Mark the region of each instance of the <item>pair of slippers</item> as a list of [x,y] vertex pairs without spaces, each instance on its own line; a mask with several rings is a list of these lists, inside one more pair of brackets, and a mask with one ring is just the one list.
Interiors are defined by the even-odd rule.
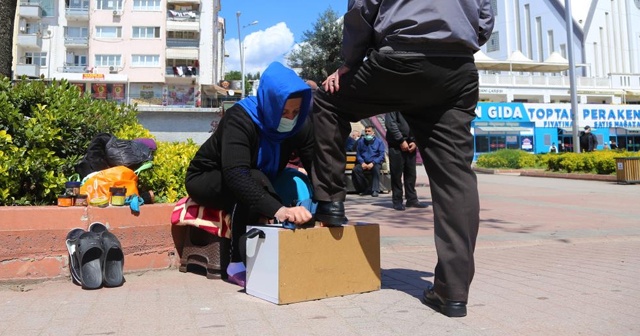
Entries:
[[85,289],[97,289],[104,285],[106,287],[116,287],[121,286],[124,282],[123,270],[124,262],[124,256],[120,242],[117,237],[110,232],[104,224],[97,222],[93,222],[89,227],[88,231],[78,228],[73,229],[67,234],[66,243],[69,254],[69,259],[70,271],[73,282],[81,286]]

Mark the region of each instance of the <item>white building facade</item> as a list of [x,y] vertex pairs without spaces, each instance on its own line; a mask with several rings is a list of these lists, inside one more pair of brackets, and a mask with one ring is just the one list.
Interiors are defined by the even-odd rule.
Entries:
[[568,75],[568,41],[572,43],[576,69],[576,87],[578,98],[578,128],[589,125],[598,137],[600,150],[615,142],[617,147],[635,151],[640,150],[640,47],[640,0],[572,0],[573,36],[568,39],[566,26],[564,0],[492,0],[496,22],[492,37],[476,56],[476,62],[480,71],[480,102],[473,128],[476,144],[476,155],[504,148],[515,148],[535,152],[546,152],[551,144],[562,145],[569,151],[573,145],[571,130],[573,126],[570,99],[570,79]]
[[41,77],[47,80],[66,79],[97,99],[106,99],[138,104],[142,106],[162,106],[180,108],[200,107],[205,102],[211,102],[216,93],[215,87],[221,78],[224,59],[221,46],[224,40],[224,29],[219,20],[220,0],[206,1],[190,0],[29,0],[32,2],[21,2],[17,11],[14,68],[14,76]]

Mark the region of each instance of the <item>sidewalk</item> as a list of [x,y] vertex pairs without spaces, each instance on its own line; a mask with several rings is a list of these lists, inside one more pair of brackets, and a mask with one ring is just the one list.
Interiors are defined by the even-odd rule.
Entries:
[[[377,198],[348,195],[347,213],[351,221],[378,222],[381,229],[382,291],[279,306],[245,294],[237,286],[191,273],[180,273],[175,269],[125,275],[127,282],[120,288],[85,291],[67,281],[56,281],[0,287],[0,335],[386,335],[640,335],[640,290],[637,285],[640,273],[640,185],[620,185],[610,182],[478,174],[481,202],[481,226],[476,253],[476,276],[472,285],[467,318],[450,319],[423,305],[418,298],[432,280],[436,258],[433,240],[433,208],[395,211],[391,208],[391,195],[384,194]],[[428,181],[420,166],[418,194],[424,202],[430,203]]]

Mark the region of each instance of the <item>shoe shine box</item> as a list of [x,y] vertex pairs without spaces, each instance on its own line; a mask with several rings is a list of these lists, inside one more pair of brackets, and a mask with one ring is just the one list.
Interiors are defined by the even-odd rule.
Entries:
[[247,264],[246,293],[253,296],[278,304],[287,304],[379,290],[381,286],[380,263],[380,243],[379,226],[375,224],[360,224],[337,227],[323,227],[317,226],[310,228],[293,230],[266,226],[248,226],[248,231],[254,228],[263,231],[264,237],[257,237],[247,240]]

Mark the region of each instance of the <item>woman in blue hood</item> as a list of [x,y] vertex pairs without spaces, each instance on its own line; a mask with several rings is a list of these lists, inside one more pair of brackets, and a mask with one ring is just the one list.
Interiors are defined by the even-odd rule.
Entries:
[[274,219],[301,224],[307,223],[313,216],[306,208],[282,203],[272,187],[273,182],[285,168],[291,154],[295,152],[300,158],[306,170],[310,171],[313,158],[314,137],[308,117],[312,98],[311,88],[291,70],[274,61],[261,75],[257,96],[250,96],[238,102],[226,111],[214,133],[200,148],[191,161],[187,171],[186,188],[190,197],[200,205],[225,210],[232,215],[232,232],[231,263],[227,269],[230,281],[244,287],[246,273],[238,247],[239,238],[246,230],[246,225],[256,223],[262,218]]

